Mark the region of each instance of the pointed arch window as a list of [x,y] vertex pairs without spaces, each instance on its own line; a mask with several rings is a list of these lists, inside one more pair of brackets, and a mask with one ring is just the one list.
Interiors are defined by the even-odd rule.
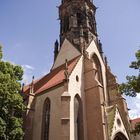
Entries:
[[43,130],[42,133],[43,131],[42,139],[45,140],[49,140],[49,132],[50,118],[50,100],[51,99],[47,98],[44,104],[43,117],[42,126],[43,124]]
[[74,126],[75,130],[74,128],[75,133],[74,131],[75,135],[75,140],[83,140],[84,136],[83,135],[83,115],[82,104],[81,97],[80,99],[79,95],[76,95],[74,98],[74,122],[75,128]]
[[93,61],[96,71],[96,78],[102,85],[103,83],[102,74],[102,70],[100,62],[97,56],[94,54],[93,57]]

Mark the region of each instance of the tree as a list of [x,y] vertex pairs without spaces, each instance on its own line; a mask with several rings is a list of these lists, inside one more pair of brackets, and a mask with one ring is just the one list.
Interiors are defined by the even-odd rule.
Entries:
[[2,48],[0,45],[0,139],[5,140],[22,140],[23,138],[24,132],[23,134],[22,125],[23,121],[22,118],[22,114],[25,108],[23,104],[23,99],[19,92],[21,88],[20,80],[22,80],[23,71],[21,67],[17,65],[14,65],[8,62],[3,61],[2,58]]
[[127,82],[126,83],[122,83],[120,86],[120,90],[122,94],[123,93],[127,96],[136,97],[137,93],[140,93],[140,50],[138,50],[135,55],[136,57],[136,61],[133,61],[130,66],[130,68],[132,68],[138,71],[138,75],[137,76],[131,75],[133,76],[127,76],[126,78]]
[[[120,86],[120,90],[122,94],[123,93],[127,96],[136,97],[138,93],[139,95],[140,93],[140,50],[138,50],[135,55],[136,57],[136,61],[133,61],[130,66],[130,68],[132,68],[138,71],[138,75],[137,76],[131,75],[133,76],[128,76],[126,77],[127,81],[126,83],[122,83]],[[135,128],[136,129],[131,132],[135,135],[140,133],[140,123],[137,123],[135,127]]]

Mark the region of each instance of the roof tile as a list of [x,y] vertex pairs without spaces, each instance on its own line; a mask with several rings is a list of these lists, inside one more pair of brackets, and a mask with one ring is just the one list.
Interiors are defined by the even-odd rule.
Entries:
[[[39,93],[43,92],[43,91],[53,87],[63,82],[65,77],[64,76],[65,64],[62,65],[57,68],[53,70],[48,74],[44,76],[38,80],[35,80],[34,83],[34,92],[35,94],[39,94]],[[71,74],[71,73],[78,61],[80,57],[79,55],[78,57],[77,57],[73,59],[68,62],[68,73]],[[24,92],[24,93],[28,94],[30,91],[30,86],[32,84],[30,84],[26,86],[25,85]]]
[[131,120],[132,129],[135,129],[135,125],[138,123],[140,123],[140,118],[136,118],[136,119]]

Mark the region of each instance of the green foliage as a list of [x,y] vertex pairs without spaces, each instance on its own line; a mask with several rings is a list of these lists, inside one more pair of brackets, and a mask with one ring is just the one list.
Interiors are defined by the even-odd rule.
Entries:
[[5,137],[6,125],[5,121],[0,117],[0,137]]
[[123,83],[120,85],[120,89],[123,94],[124,92],[126,96],[136,97],[137,93],[139,93],[140,91],[140,76],[127,76],[126,79],[127,79],[127,83]]
[[[21,67],[16,65],[12,65],[12,64],[8,62],[0,61],[0,139],[5,140],[22,140],[24,134],[22,128],[22,114],[25,109],[24,105],[23,104],[23,99],[19,92],[21,88],[21,83],[20,85],[19,81],[22,80],[23,71]],[[2,54],[0,54],[0,55],[2,58]],[[0,49],[0,53],[2,52]]]
[[131,75],[133,76],[127,76],[126,78],[127,82],[126,83],[122,83],[119,88],[121,89],[119,90],[127,96],[135,97],[137,94],[138,93],[140,93],[140,50],[138,50],[135,55],[136,57],[136,61],[134,61],[131,63],[130,68],[132,68],[138,71],[138,75],[137,76]]
[[132,62],[130,66],[130,68],[133,68],[139,70],[140,73],[140,50],[138,50],[135,55],[137,60]]
[[138,134],[140,134],[140,123],[136,123],[135,128],[131,133],[136,136]]
[[[137,76],[131,75],[133,76],[127,76],[126,78],[127,82],[126,83],[122,83],[119,88],[121,89],[119,90],[127,96],[136,97],[138,93],[139,95],[140,93],[140,50],[138,50],[135,55],[136,57],[136,61],[133,61],[130,66],[130,68],[132,68],[136,70],[137,72],[138,70],[138,74]],[[137,125],[136,123],[135,130],[131,131],[133,132],[131,133],[135,135],[140,133],[140,123],[138,123]]]

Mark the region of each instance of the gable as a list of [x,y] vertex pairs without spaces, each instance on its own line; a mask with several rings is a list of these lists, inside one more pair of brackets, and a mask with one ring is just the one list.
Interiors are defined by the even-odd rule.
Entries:
[[65,63],[65,59],[69,60],[67,61],[71,60],[76,57],[80,55],[80,53],[66,38],[63,43],[56,59],[52,68],[53,69],[54,69],[61,65]]
[[93,55],[94,54],[96,54],[97,55],[100,62],[101,63],[102,62],[102,58],[100,53],[94,40],[92,40],[89,46],[88,46],[86,50],[88,53],[90,59]]
[[105,72],[106,74],[106,69],[105,64],[101,55],[94,40],[93,39],[88,47],[87,47],[86,51],[88,54],[89,59],[93,59],[93,55],[94,57],[95,55],[98,60],[100,64],[101,68],[102,74],[104,85],[106,88],[106,77],[104,76],[106,76]]
[[[30,88],[33,84],[34,88],[34,93],[37,94],[42,92],[57,85],[58,85],[63,82],[65,78],[64,74],[65,68],[65,64],[62,65],[51,71],[51,72],[39,79],[34,81],[34,82],[24,87],[23,92],[24,93],[26,93],[28,95],[30,92]],[[80,56],[77,57],[68,62],[68,73],[70,74],[79,60],[80,58]]]
[[84,88],[83,83],[84,85],[83,76],[84,72],[83,61],[83,56],[81,56],[79,60],[78,62],[77,60],[77,63],[74,68],[71,74],[70,75],[69,80],[69,84],[68,89],[69,87],[69,94],[70,92],[72,96],[73,96],[78,93],[79,95],[80,96],[81,96],[81,92],[85,89],[82,88]]
[[123,122],[118,108],[117,107],[116,105],[115,110],[115,114],[113,124],[112,130],[110,136],[111,136],[111,140],[113,140],[118,133],[121,133],[123,135],[129,140],[129,137],[126,129]]

